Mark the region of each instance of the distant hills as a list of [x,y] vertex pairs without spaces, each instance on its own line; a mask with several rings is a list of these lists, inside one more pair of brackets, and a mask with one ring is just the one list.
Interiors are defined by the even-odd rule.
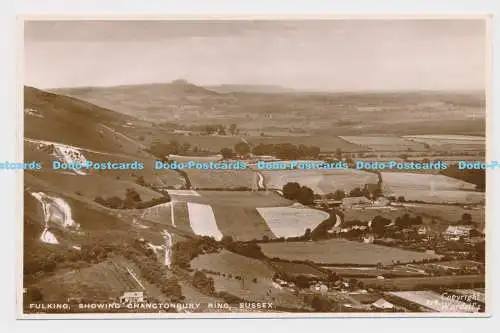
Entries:
[[254,85],[232,84],[222,84],[224,85],[207,86],[206,88],[213,91],[220,93],[271,93],[275,94],[278,93],[293,93],[297,90],[280,86],[272,85]]
[[168,83],[154,83],[105,87],[90,87],[57,89],[52,92],[81,99],[99,106],[147,121],[176,123],[180,125],[229,124],[236,123],[241,128],[259,132],[299,130],[312,134],[356,135],[369,133],[384,134],[468,134],[484,135],[484,113],[485,97],[479,93],[443,92],[306,92],[273,85],[250,85],[228,84],[213,86],[200,86],[183,79],[179,79]]

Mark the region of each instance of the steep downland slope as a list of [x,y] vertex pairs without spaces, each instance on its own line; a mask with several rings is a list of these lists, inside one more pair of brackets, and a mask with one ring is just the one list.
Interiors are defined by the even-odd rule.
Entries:
[[111,111],[77,99],[47,92],[30,87],[24,87],[24,132],[25,138],[60,143],[71,146],[83,147],[104,152],[126,153],[135,156],[145,155],[141,150],[141,146],[114,129],[115,126],[134,120],[134,118]]

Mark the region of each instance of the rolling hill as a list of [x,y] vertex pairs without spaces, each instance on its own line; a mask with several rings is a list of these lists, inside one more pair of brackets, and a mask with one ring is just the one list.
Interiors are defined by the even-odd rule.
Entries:
[[270,86],[226,85],[202,87],[184,80],[177,80],[170,83],[142,84],[125,86],[82,88],[62,88],[53,91],[58,93],[78,98],[129,115],[158,122],[169,122],[184,126],[208,124],[222,124],[227,125],[235,123],[242,129],[261,132],[284,131],[302,131],[310,134],[357,135],[371,133],[389,133],[397,135],[440,133],[445,134],[475,134],[484,135],[485,124],[484,93],[478,92],[433,92],[429,91],[401,92],[313,92],[291,91],[285,88]]

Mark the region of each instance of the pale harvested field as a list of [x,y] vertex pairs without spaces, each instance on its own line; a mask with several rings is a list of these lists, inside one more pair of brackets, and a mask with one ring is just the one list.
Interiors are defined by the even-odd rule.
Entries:
[[259,213],[267,223],[271,231],[278,237],[296,237],[304,234],[305,230],[309,228],[312,230],[323,221],[329,217],[329,214],[325,212],[309,208],[305,208],[298,206],[300,207],[266,207],[256,208]]
[[474,191],[475,185],[456,179],[442,175],[399,172],[382,172],[383,186],[383,190],[386,195],[404,196],[406,200],[417,200],[434,203],[477,203],[484,199],[484,193]]
[[216,221],[214,214],[210,205],[199,204],[195,203],[188,202],[187,204],[190,224],[193,231],[196,235],[213,237],[217,240],[221,240],[223,236],[218,227]]
[[[263,207],[290,206],[292,202],[272,192],[225,191],[186,191],[168,190],[173,202],[175,212],[173,219],[176,227],[189,232],[197,233],[192,226],[194,222],[199,233],[219,235],[219,231],[223,235],[231,236],[235,240],[243,241],[260,240],[264,237],[272,238],[276,237],[262,216],[257,211],[256,207]],[[150,214],[157,220],[170,222],[170,213],[165,209],[160,209],[157,217],[152,209]],[[188,206],[195,207],[205,207],[203,208],[194,208],[199,217],[193,222],[194,214],[193,207],[188,214]],[[204,220],[203,214],[207,214],[208,222]],[[214,231],[216,226],[218,231]],[[215,220],[211,219],[213,215]]]

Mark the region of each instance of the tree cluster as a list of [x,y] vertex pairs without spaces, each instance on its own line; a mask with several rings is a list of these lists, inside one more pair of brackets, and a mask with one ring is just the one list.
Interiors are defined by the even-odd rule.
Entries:
[[194,152],[194,147],[193,150],[190,143],[186,142],[182,144],[174,140],[167,143],[164,143],[156,139],[151,145],[149,151],[155,156],[162,159],[171,154],[185,155],[191,152]]
[[172,261],[174,265],[185,268],[189,268],[191,260],[202,253],[213,252],[217,250],[219,246],[216,240],[210,237],[205,236],[200,238],[191,239],[184,241],[175,243],[172,249]]
[[123,199],[117,196],[114,196],[106,198],[99,196],[94,199],[95,202],[103,206],[113,209],[141,209],[146,208],[163,203],[170,202],[170,198],[167,193],[161,197],[155,198],[143,202],[139,194],[135,189],[131,188],[127,188],[125,194],[125,198]]
[[458,169],[458,165],[453,165],[442,171],[440,173],[446,176],[462,180],[469,183],[475,184],[478,190],[484,191],[486,187],[486,171],[482,169],[472,169],[462,170]]
[[280,159],[287,160],[291,160],[311,158],[317,158],[320,153],[320,148],[315,146],[308,146],[301,144],[297,146],[290,143],[268,144],[264,143],[260,143],[252,149],[252,153],[256,155],[271,155],[275,156]]
[[214,280],[210,277],[206,277],[208,276],[204,273],[200,271],[196,271],[194,274],[192,281],[193,286],[201,291],[206,294],[211,295],[215,293]]
[[305,186],[300,186],[300,184],[295,182],[291,182],[284,185],[282,190],[284,197],[290,200],[295,200],[304,205],[309,205],[313,204],[314,200],[314,193],[309,187]]

